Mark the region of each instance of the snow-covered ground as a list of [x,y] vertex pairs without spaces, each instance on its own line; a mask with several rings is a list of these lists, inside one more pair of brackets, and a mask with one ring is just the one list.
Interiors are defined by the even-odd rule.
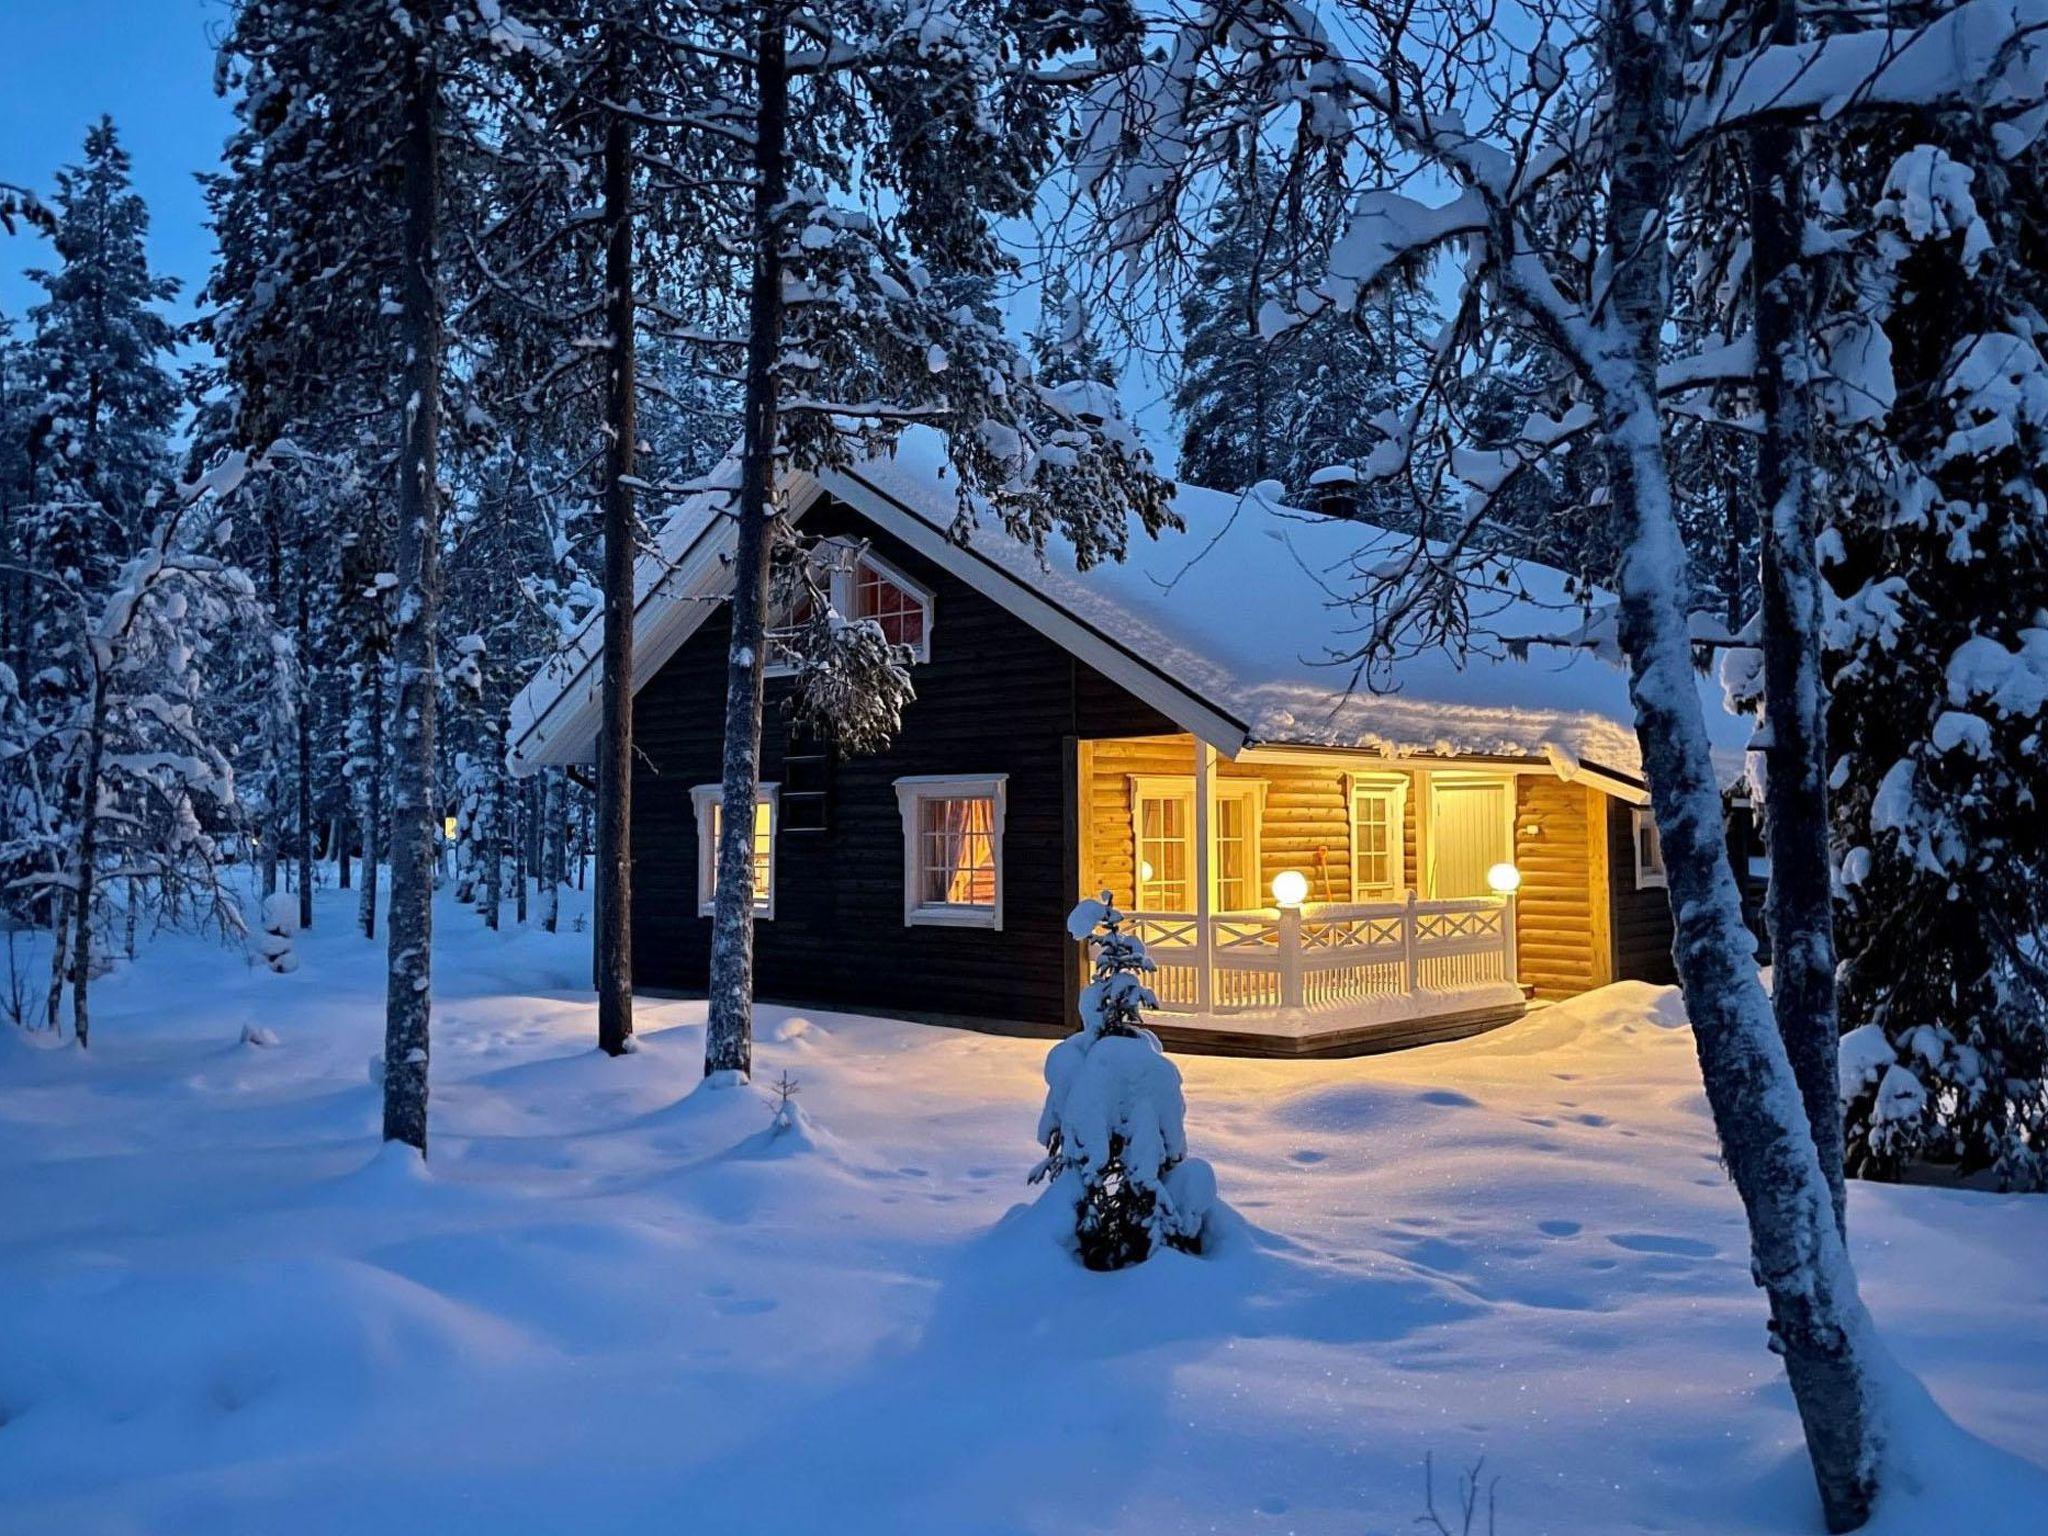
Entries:
[[[756,1090],[700,1091],[701,1005],[643,1002],[638,1055],[598,1056],[581,936],[484,932],[470,913],[440,910],[431,1170],[377,1150],[381,951],[353,936],[342,897],[324,896],[297,973],[281,977],[194,939],[166,939],[102,986],[91,1059],[0,1029],[0,1532],[28,1533],[831,1533],[1387,1533],[1413,1530],[1431,1455],[1443,1509],[1457,1471],[1483,1455],[1505,1533],[1816,1531],[1819,1521],[1785,1386],[1764,1339],[1738,1206],[1720,1171],[1676,995],[1624,985],[1476,1040],[1358,1062],[1186,1060],[1190,1138],[1236,1211],[1215,1254],[1090,1275],[1059,1251],[1027,1188],[1045,1045],[868,1019],[764,1010]],[[1894,1350],[1968,1433],[1906,1406],[1901,1430],[1934,1486],[1885,1510],[1882,1531],[2041,1531],[2048,1479],[2012,1456],[2048,1459],[2048,1200],[1858,1185],[1852,1215],[1865,1291]],[[774,1139],[762,1087],[787,1071],[812,1125]],[[238,1044],[245,1023],[275,1031],[275,1047]]]

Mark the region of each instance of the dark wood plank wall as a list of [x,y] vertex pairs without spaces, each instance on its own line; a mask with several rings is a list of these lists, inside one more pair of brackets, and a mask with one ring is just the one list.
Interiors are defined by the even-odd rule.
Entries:
[[[895,745],[876,758],[839,760],[832,769],[828,833],[784,833],[777,838],[777,916],[756,926],[757,992],[765,1000],[1011,1021],[1042,1027],[1066,1024],[1070,946],[1063,929],[1074,882],[1066,739],[1164,734],[1172,723],[984,597],[836,503],[806,515],[807,531],[851,533],[935,594],[932,660],[915,668],[916,694]],[[709,919],[697,915],[697,836],[690,790],[718,780],[729,620],[721,607],[638,695],[634,819],[636,980],[646,988],[701,991],[708,979]],[[893,781],[905,775],[1008,773],[1004,851],[1005,927],[1000,931],[904,925],[902,825]],[[779,711],[788,684],[769,680],[762,780],[780,782],[787,734]]]
[[[1610,800],[1608,817],[1612,924],[1617,978],[1642,980],[1658,984],[1675,984],[1677,977],[1671,952],[1674,932],[1667,891],[1660,887],[1636,889],[1632,808],[1620,800]],[[1730,859],[1741,891],[1743,913],[1758,941],[1758,961],[1769,962],[1769,947],[1762,914],[1767,878],[1752,872],[1752,858],[1762,853],[1753,817],[1746,808],[1731,811],[1727,828]]]
[[1657,886],[1638,890],[1636,881],[1632,808],[1620,799],[1608,799],[1608,846],[1610,869],[1611,915],[1617,979],[1669,984],[1677,980],[1671,952],[1673,929],[1666,889]]

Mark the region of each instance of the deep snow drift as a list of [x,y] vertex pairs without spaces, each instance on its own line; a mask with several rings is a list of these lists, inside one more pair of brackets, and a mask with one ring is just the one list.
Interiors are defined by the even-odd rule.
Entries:
[[[91,1059],[0,1029],[0,1532],[247,1533],[868,1533],[1405,1533],[1420,1510],[1424,1456],[1434,1454],[1441,1508],[1455,1473],[1483,1453],[1505,1533],[1794,1532],[1819,1529],[1787,1390],[1764,1340],[1737,1201],[1720,1172],[1676,995],[1625,985],[1475,1040],[1367,1061],[1287,1064],[1184,1058],[1190,1143],[1215,1165],[1224,1202],[1217,1251],[1099,1276],[1072,1262],[1027,1185],[1045,1045],[880,1021],[764,1010],[754,1088],[700,1089],[701,1005],[643,1002],[643,1050],[616,1061],[595,1053],[584,936],[485,932],[470,912],[440,908],[431,1167],[376,1148],[382,960],[327,894],[287,976],[195,940],[166,939],[102,985]],[[1865,1292],[1893,1349],[1969,1434],[1904,1400],[1900,1434],[1930,1486],[1889,1503],[1876,1531],[2037,1532],[2048,1480],[2011,1455],[2048,1460],[2048,1200],[1857,1185],[1852,1217]],[[787,1071],[799,1112],[775,1130],[766,1087]]]

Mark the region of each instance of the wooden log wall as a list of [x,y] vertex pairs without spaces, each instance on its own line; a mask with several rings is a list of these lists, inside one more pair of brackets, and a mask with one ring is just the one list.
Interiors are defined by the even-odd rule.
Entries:
[[1604,836],[1594,837],[1596,822],[1605,833],[1598,791],[1544,774],[1522,774],[1517,779],[1514,859],[1523,877],[1517,901],[1517,954],[1520,981],[1533,987],[1539,1000],[1569,997],[1612,980],[1611,945],[1604,937],[1607,913],[1595,914],[1595,885],[1605,906],[1605,880],[1595,880],[1595,866],[1605,862]]

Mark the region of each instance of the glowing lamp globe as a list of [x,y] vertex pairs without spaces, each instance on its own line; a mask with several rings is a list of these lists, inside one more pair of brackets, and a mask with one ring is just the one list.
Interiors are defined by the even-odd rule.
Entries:
[[1491,890],[1500,895],[1514,894],[1522,882],[1521,872],[1514,864],[1507,862],[1493,864],[1488,870],[1486,876],[1487,883]]
[[1141,861],[1139,867],[1139,877],[1142,882],[1149,883],[1154,879],[1154,870],[1149,861]]
[[1295,908],[1302,905],[1308,893],[1308,880],[1299,870],[1288,869],[1280,872],[1273,879],[1271,889],[1276,905],[1282,908]]

